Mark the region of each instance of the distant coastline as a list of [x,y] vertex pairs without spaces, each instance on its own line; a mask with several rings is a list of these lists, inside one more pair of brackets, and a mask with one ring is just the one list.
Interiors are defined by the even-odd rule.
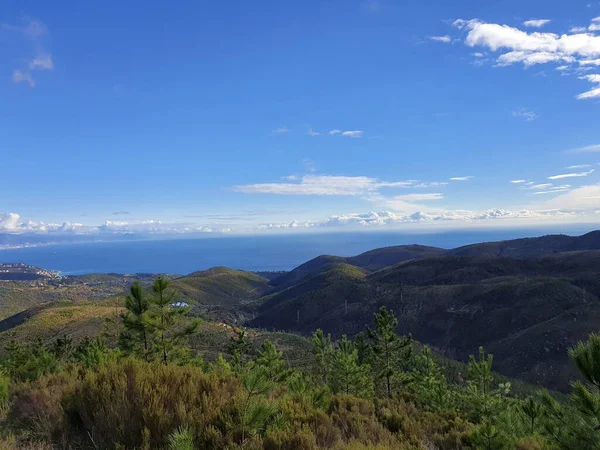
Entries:
[[390,232],[368,233],[343,233],[288,235],[226,236],[212,238],[156,240],[128,240],[104,242],[51,243],[47,242],[42,245],[5,248],[0,252],[0,263],[23,263],[59,272],[63,275],[78,275],[92,273],[188,273],[217,266],[225,266],[246,271],[271,271],[290,270],[306,261],[323,254],[351,256],[376,248],[398,245],[417,244],[439,247],[447,249],[478,242],[495,241],[552,234],[580,235],[595,229],[591,226],[587,228],[558,229],[554,228],[532,229],[472,230],[422,234]]

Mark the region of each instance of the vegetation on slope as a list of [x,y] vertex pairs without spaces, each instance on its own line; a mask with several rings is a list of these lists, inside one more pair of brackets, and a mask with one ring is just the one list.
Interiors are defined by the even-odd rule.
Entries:
[[[492,357],[482,350],[471,358],[464,379],[455,383],[446,376],[426,347],[413,352],[412,338],[396,334],[398,322],[394,314],[383,308],[375,315],[374,326],[352,341],[345,336],[336,341],[319,330],[313,335],[309,364],[300,370],[291,368],[276,345],[266,339],[252,355],[245,330],[233,330],[229,345],[232,356],[227,360],[221,356],[209,364],[190,353],[187,340],[199,331],[189,327],[188,310],[163,307],[173,294],[166,282],[157,280],[151,297],[134,285],[125,306],[118,350],[111,350],[99,339],[83,339],[77,344],[66,336],[45,345],[34,340],[25,344],[9,343],[0,361],[0,448],[127,449],[293,449],[302,450],[333,449],[341,450],[512,449],[600,449],[599,419],[595,405],[600,404],[600,336],[593,335],[568,353],[587,381],[575,384],[569,401],[560,402],[544,393],[526,398],[512,397],[510,383],[498,383],[492,373]],[[165,338],[169,355],[165,357]]]

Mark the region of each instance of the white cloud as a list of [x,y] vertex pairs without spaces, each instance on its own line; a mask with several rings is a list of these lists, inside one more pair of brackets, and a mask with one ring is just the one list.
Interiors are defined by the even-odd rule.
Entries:
[[533,195],[550,194],[556,194],[554,193],[569,191],[568,187],[564,189],[556,189],[548,191],[542,191],[534,192]]
[[[457,28],[467,30],[467,34],[464,43],[470,47],[482,47],[493,52],[500,52],[496,59],[496,64],[501,67],[520,63],[527,67],[539,64],[555,63],[564,69],[565,63],[583,66],[600,64],[600,36],[588,32],[572,34],[559,34],[539,31],[529,32],[507,25],[483,22],[477,19],[468,20],[459,19],[453,23]],[[577,95],[578,99],[600,98],[600,86]],[[600,27],[600,23],[594,19],[589,29],[595,28],[596,24]],[[585,78],[589,81],[594,82],[592,78]]]
[[12,78],[13,82],[18,83],[27,83],[30,87],[34,88],[36,84],[31,75],[29,72],[27,72],[19,70],[15,70],[13,73]]
[[13,213],[0,213],[0,231],[15,231],[19,229],[20,225],[20,215]]
[[548,177],[548,179],[552,180],[568,178],[577,177],[583,177],[589,175],[594,172],[594,168],[592,170],[584,172],[573,173],[561,174]]
[[310,136],[318,136],[322,133],[314,131],[313,130],[311,127],[307,132],[306,134]]
[[52,57],[50,54],[41,54],[29,62],[29,66],[30,70],[52,70],[54,67]]
[[553,184],[551,183],[543,183],[541,184],[529,184],[527,188],[527,189],[534,190],[545,189],[553,186]]
[[599,152],[600,152],[600,144],[594,144],[596,145],[591,145],[577,148],[570,150],[570,152],[575,153]]
[[580,77],[581,79],[585,79],[591,82],[591,83],[598,84],[598,87],[595,88],[580,94],[576,97],[579,99],[584,99],[595,98],[600,97],[600,74],[591,74]]
[[592,19],[592,22],[588,28],[589,31],[600,31],[600,17],[596,17]]
[[511,180],[510,183],[517,184],[527,183],[526,182],[526,180]]
[[513,117],[517,117],[522,118],[527,121],[533,121],[539,117],[536,113],[529,110],[525,108],[521,108],[521,109],[512,112]]
[[290,130],[286,127],[282,127],[272,130],[272,134],[275,135],[285,134],[289,133]]
[[573,27],[569,29],[569,32],[572,33],[576,34],[581,33],[585,33],[587,32],[587,28],[585,27]]
[[361,176],[354,177],[346,176],[312,175],[304,175],[298,183],[265,183],[233,186],[233,190],[239,192],[284,195],[321,195],[354,196],[376,191],[384,187],[412,187],[417,183],[413,181],[387,182],[373,178]]
[[444,195],[440,193],[414,193],[412,194],[402,195],[393,197],[396,200],[409,202],[422,201],[426,201],[439,200],[444,199]]
[[473,178],[473,176],[463,176],[459,177],[454,177],[450,178],[450,181],[465,181],[469,180]]
[[579,169],[591,167],[591,165],[587,164],[583,164],[579,165],[572,165],[564,168],[567,169]]
[[450,43],[452,40],[452,39],[449,35],[445,35],[443,36],[430,36],[427,38],[433,41],[434,41],[446,43]]
[[353,138],[358,138],[362,137],[363,133],[363,131],[359,130],[354,130],[350,131],[344,131],[340,134],[343,136]]
[[523,25],[527,27],[538,28],[540,28],[547,24],[551,22],[551,20],[547,19],[535,19],[533,20],[528,20],[523,22]]
[[353,138],[360,138],[365,133],[361,130],[351,130],[345,131],[338,129],[332,129],[327,133],[331,136],[339,135],[341,136]]
[[549,209],[555,209],[567,211],[584,211],[597,210],[600,205],[600,184],[594,184],[580,187],[569,192],[558,196],[539,206]]
[[288,223],[272,223],[260,225],[260,229],[282,229],[348,227],[383,227],[406,226],[424,224],[437,224],[441,226],[445,223],[481,224],[485,223],[498,224],[505,222],[514,223],[514,221],[520,222],[524,220],[545,222],[574,218],[573,214],[555,210],[542,211],[520,210],[514,211],[503,209],[491,209],[482,212],[464,210],[435,212],[431,213],[419,211],[409,214],[400,214],[390,211],[372,211],[364,213],[353,213],[331,216],[322,220],[310,221],[292,221]]

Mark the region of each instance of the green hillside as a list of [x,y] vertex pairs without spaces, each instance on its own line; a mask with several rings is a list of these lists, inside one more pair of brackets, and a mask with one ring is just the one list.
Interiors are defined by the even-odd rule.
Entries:
[[600,327],[600,251],[574,253],[570,252],[533,261],[486,257],[445,257],[407,261],[363,277],[341,276],[326,272],[267,298],[250,324],[254,326],[310,333],[319,328],[338,336],[344,333],[352,335],[358,333],[366,319],[382,305],[394,310],[399,316],[402,332],[410,332],[419,340],[438,349],[448,356],[463,361],[481,345],[493,349],[498,356],[497,367],[501,373],[536,383],[565,390],[575,370],[567,364],[565,348]]

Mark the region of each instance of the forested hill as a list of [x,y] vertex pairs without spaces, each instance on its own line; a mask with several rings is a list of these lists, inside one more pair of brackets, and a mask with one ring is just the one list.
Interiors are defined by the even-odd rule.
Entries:
[[[291,331],[309,336],[319,327],[337,338],[344,334],[355,336],[383,305],[398,315],[400,334],[411,333],[416,339],[434,348],[448,357],[464,361],[482,345],[495,355],[495,368],[505,375],[565,391],[576,370],[567,362],[566,349],[600,328],[600,232],[596,231],[577,237],[558,235],[470,245],[451,250],[415,245],[389,247],[373,250],[353,257],[321,256],[307,262],[289,272],[261,274],[219,267],[182,276],[172,276],[176,302],[192,306],[192,314],[217,321],[275,331]],[[0,286],[0,318],[9,318],[1,325],[8,330],[32,315],[27,312],[13,318],[7,317],[41,305],[66,300],[74,303],[123,298],[134,277],[113,275],[89,275],[59,280],[28,282],[4,281]],[[140,279],[149,290],[147,275]]]

